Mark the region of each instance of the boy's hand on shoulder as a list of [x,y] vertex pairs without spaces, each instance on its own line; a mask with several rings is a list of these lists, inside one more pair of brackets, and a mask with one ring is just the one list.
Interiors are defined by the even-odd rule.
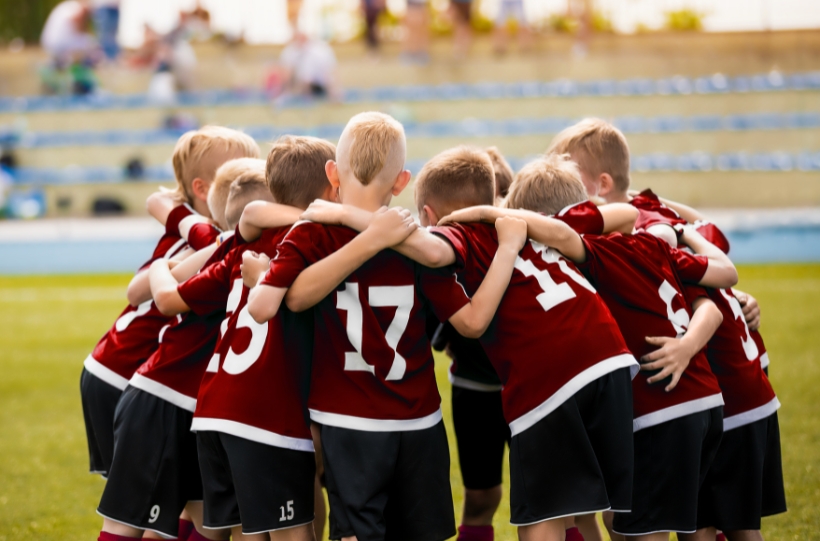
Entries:
[[517,253],[523,248],[527,241],[528,226],[526,221],[522,219],[508,216],[499,217],[495,222],[495,226],[497,231],[499,246],[507,247]]
[[267,272],[270,267],[270,259],[267,255],[248,250],[243,253],[243,261],[240,267],[244,285],[249,288],[255,287],[258,282],[260,276]]
[[688,366],[691,359],[698,351],[691,351],[691,347],[680,338],[662,337],[645,337],[646,342],[660,348],[640,358],[642,371],[660,370],[660,372],[647,379],[648,383],[653,384],[661,381],[671,376],[671,382],[664,388],[667,393],[676,387],[683,373]]
[[472,223],[485,221],[491,223],[495,221],[503,215],[496,207],[484,205],[482,206],[476,206],[459,209],[444,217],[439,221],[437,225],[444,225],[450,223]]
[[369,225],[364,233],[372,238],[376,246],[382,249],[390,248],[402,242],[417,229],[417,225],[414,220],[409,210],[401,208],[391,208],[383,207],[374,213]]
[[149,195],[146,201],[146,209],[150,215],[163,225],[166,223],[168,216],[175,208],[181,204],[175,197],[173,192],[162,187],[160,190]]
[[744,317],[748,327],[750,330],[755,331],[759,330],[761,313],[758,302],[754,297],[747,293],[735,289],[733,290],[734,294],[741,306]]
[[309,205],[300,218],[303,220],[307,220],[318,223],[329,225],[338,225],[343,224],[344,219],[345,209],[342,204],[330,202],[322,199],[318,199]]

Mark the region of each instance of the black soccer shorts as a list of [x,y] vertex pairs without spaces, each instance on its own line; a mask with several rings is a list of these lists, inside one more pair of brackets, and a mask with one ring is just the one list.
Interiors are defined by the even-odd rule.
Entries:
[[452,495],[449,474],[449,450],[443,421],[432,427],[420,430],[393,432],[369,432],[322,425],[321,430],[322,447],[330,510],[330,539],[336,539],[355,535],[359,541],[438,541],[450,538],[456,533]]
[[675,419],[637,431],[634,435],[635,449],[635,469],[632,511],[628,513],[619,513],[614,516],[613,531],[626,535],[639,535],[654,532],[669,532],[692,533],[697,530],[698,493],[717,452],[723,432],[722,406]]
[[313,452],[300,451],[268,445],[220,432],[201,431],[196,434],[204,494],[204,527],[214,529],[228,528],[241,524],[243,533],[248,535],[290,528],[312,522],[314,518],[314,495],[315,457]]
[[718,451],[699,493],[698,508],[698,528],[715,527],[722,531],[749,530],[761,530],[761,517],[786,512],[786,503],[783,479],[779,427],[777,412],[765,418],[724,432]]
[[504,452],[505,447],[510,441],[510,429],[504,417],[500,391],[484,392],[452,386],[452,413],[461,473],[465,488],[479,490],[492,488],[501,484]]
[[107,477],[113,457],[114,449],[114,414],[119,400],[122,394],[121,390],[100,379],[83,368],[80,381],[81,399],[86,431],[89,454],[89,471]]
[[127,386],[115,411],[114,432],[114,455],[108,479],[97,512],[104,517],[133,527],[156,532],[169,537],[177,537],[179,516],[188,501],[202,500],[202,487],[194,432],[190,431],[193,414],[143,390]]

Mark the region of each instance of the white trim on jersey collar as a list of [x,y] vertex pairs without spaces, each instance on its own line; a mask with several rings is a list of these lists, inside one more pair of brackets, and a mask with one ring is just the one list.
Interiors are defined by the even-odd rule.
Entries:
[[748,411],[728,417],[723,419],[724,432],[743,426],[747,425],[768,417],[776,412],[781,405],[776,396],[770,401],[763,405]]
[[453,387],[457,387],[478,392],[497,392],[502,390],[503,386],[500,384],[489,384],[478,382],[452,374],[452,372],[448,372],[448,378]]
[[634,432],[657,425],[692,414],[704,411],[724,405],[722,393],[718,393],[713,395],[682,403],[647,414],[633,419],[633,432]]
[[148,378],[140,374],[134,374],[128,384],[132,386],[154,395],[176,406],[194,413],[196,406],[196,399],[183,394],[165,385]]
[[312,439],[302,439],[285,436],[266,430],[239,422],[223,419],[200,417],[193,417],[191,431],[214,431],[229,434],[241,438],[263,444],[297,451],[314,452],[314,447]]
[[631,378],[639,366],[632,354],[621,354],[601,361],[578,374],[566,383],[545,401],[530,411],[509,423],[511,431],[511,436],[515,436],[529,428],[554,411],[562,404],[588,384],[601,377],[622,368],[629,367]]
[[320,411],[312,409],[309,410],[311,420],[320,424],[349,429],[373,432],[390,432],[423,430],[437,425],[442,419],[442,413],[440,408],[433,413],[421,418],[401,420],[391,419],[380,419],[364,418]]
[[128,384],[128,380],[102,364],[90,355],[88,355],[83,364],[87,371],[96,377],[121,391],[125,389]]
[[764,369],[768,367],[770,362],[768,356],[768,352],[766,352],[761,355],[760,356],[760,360],[761,368]]

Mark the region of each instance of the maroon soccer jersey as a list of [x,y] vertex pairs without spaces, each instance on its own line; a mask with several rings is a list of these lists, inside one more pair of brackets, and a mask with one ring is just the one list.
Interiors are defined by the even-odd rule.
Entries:
[[[480,340],[503,385],[502,398],[504,414],[514,436],[537,423],[590,382],[621,367],[637,367],[637,363],[627,348],[615,322],[600,296],[573,264],[554,250],[531,240],[518,254],[511,280],[492,323]],[[497,234],[493,226],[485,224],[456,224],[432,229],[436,233],[449,241],[456,253],[459,278],[468,294],[474,295],[487,273],[498,246]]]
[[[680,337],[687,331],[692,314],[690,300],[685,293],[683,282],[696,283],[703,277],[708,265],[706,258],[670,248],[664,241],[642,231],[634,235],[585,236],[584,241],[587,252],[587,261],[580,267],[596,286],[615,318],[630,350],[638,359],[657,348],[644,341],[647,336]],[[634,426],[635,431],[680,417],[722,405],[723,401],[717,380],[711,371],[705,353],[701,351],[693,357],[675,389],[669,393],[664,390],[665,383],[659,382],[651,385],[646,381],[650,375],[643,371],[633,380]]]
[[[164,316],[157,309],[153,301],[149,300],[136,307],[127,306],[111,328],[101,339],[84,363],[86,370],[115,387],[123,390],[139,366],[144,363],[157,348],[163,329],[177,322],[177,318]],[[161,258],[169,259],[187,247],[185,240],[180,237],[178,226],[180,221],[194,212],[186,205],[181,205],[172,210],[166,222],[166,231],[159,241],[151,257],[140,269],[146,269],[154,261]],[[214,242],[217,233],[214,229],[209,242]]]
[[[265,444],[297,450],[314,451],[307,415],[307,402],[313,342],[313,312],[292,313],[283,304],[275,317],[263,324],[257,324],[249,314],[247,304],[249,289],[244,286],[241,274],[242,255],[247,249],[274,257],[277,246],[291,227],[266,230],[256,242],[235,247],[225,258],[225,266],[229,273],[225,276],[230,287],[225,320],[212,357],[201,382],[192,429],[222,432]],[[191,305],[192,311],[199,313],[200,305]],[[211,307],[206,303],[202,308],[207,313]]]
[[767,377],[764,373],[759,361],[760,351],[746,324],[740,304],[730,289],[709,289],[709,297],[721,311],[724,320],[707,345],[706,352],[713,372],[717,378],[725,399],[724,416],[724,430],[728,430],[751,423],[769,416],[779,407],[779,403]]
[[639,214],[634,227],[639,230],[644,230],[654,225],[661,224],[667,224],[673,227],[683,225],[687,223],[677,212],[663,204],[656,195],[650,189],[646,189],[630,200],[630,204],[639,210]]
[[[367,431],[394,431],[424,429],[433,426],[441,420],[440,401],[435,379],[432,352],[426,330],[426,319],[431,309],[439,320],[446,321],[469,301],[450,270],[432,270],[419,265],[392,250],[384,250],[360,267],[315,307],[315,338],[309,404],[311,419],[322,424]],[[281,243],[263,283],[274,287],[289,288],[304,268],[340,249],[358,234],[351,229],[339,226],[325,226],[309,222],[298,222]]]
[[[212,357],[220,323],[224,318],[230,287],[227,271],[223,259],[241,238],[234,234],[220,245],[198,274],[178,286],[178,290],[183,300],[192,308],[196,306],[199,313],[192,311],[184,314],[179,322],[165,331],[159,347],[131,378],[129,384],[159,397],[179,407],[194,412],[201,379],[208,361]],[[205,305],[211,310],[206,315],[199,315],[206,312]]]

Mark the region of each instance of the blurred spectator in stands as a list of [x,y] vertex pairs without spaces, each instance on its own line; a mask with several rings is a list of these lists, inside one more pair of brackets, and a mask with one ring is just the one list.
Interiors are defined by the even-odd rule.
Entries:
[[366,26],[366,41],[368,48],[371,52],[377,52],[379,48],[379,42],[377,22],[380,15],[385,10],[386,4],[385,0],[362,0],[362,4]]
[[450,4],[450,8],[454,26],[454,58],[459,59],[467,58],[472,38],[471,15],[472,0],[451,0]]
[[94,25],[98,40],[104,54],[109,61],[115,61],[119,54],[120,49],[117,41],[117,37],[119,26],[120,6],[121,0],[92,0]]
[[430,58],[429,53],[430,29],[428,0],[407,0],[407,9],[405,17],[405,32],[404,45],[402,55],[402,59],[405,63],[416,64],[427,64]]
[[93,92],[96,82],[92,68],[100,56],[97,41],[90,32],[91,8],[85,1],[67,0],[56,5],[47,18],[41,36],[41,46],[49,54],[50,64],[41,73],[44,89],[50,93],[61,93],[70,92],[81,95]]
[[323,98],[337,99],[339,95],[336,80],[336,70],[337,62],[335,54],[329,44],[319,39],[311,38],[297,29],[291,42],[281,53],[280,62],[283,72],[282,78],[284,90],[287,94]]
[[520,48],[525,51],[530,49],[532,45],[532,34],[528,25],[524,4],[524,0],[501,0],[500,9],[495,21],[494,36],[494,47],[496,54],[505,54],[507,50],[508,41],[511,28],[510,23],[514,21]]

